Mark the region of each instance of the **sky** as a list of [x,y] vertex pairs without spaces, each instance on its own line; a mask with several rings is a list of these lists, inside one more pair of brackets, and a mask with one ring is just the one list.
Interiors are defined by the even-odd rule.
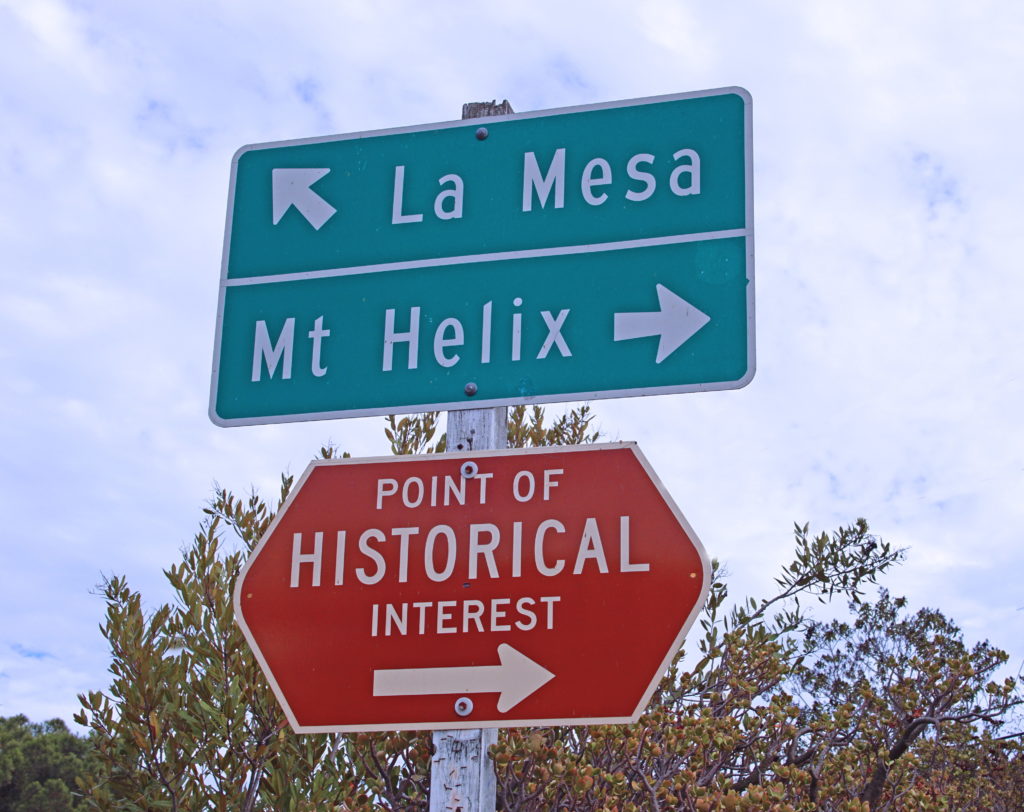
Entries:
[[464,102],[508,99],[517,113],[740,85],[753,99],[753,132],[757,374],[743,390],[593,401],[605,440],[636,440],[712,556],[726,564],[735,596],[771,594],[773,576],[792,559],[793,522],[826,532],[864,517],[881,538],[907,550],[906,562],[883,580],[914,607],[937,607],[961,625],[968,643],[987,639],[1010,653],[1009,673],[1024,664],[1024,372],[1023,173],[1019,142],[1024,119],[1024,5],[1001,2],[698,2],[638,0],[478,2],[190,0],[174,3],[0,0],[0,499],[3,559],[0,600],[0,715],[71,718],[78,693],[107,687],[109,655],[99,629],[105,609],[96,587],[106,575],[123,574],[151,608],[171,596],[162,572],[191,540],[215,484],[275,497],[281,471],[297,474],[328,440],[358,457],[387,454],[382,417],[223,428],[207,415],[231,156],[247,144],[457,120]]

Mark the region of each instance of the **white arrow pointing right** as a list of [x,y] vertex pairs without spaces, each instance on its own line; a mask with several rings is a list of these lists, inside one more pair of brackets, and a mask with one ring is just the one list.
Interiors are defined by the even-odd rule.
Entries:
[[614,341],[619,341],[656,335],[660,336],[656,359],[656,363],[660,363],[710,321],[710,317],[683,299],[661,284],[657,284],[656,289],[659,302],[659,311],[618,313],[614,313]]
[[277,225],[290,207],[294,206],[315,229],[319,230],[337,210],[309,187],[330,172],[330,168],[278,168],[272,170],[272,194],[273,224]]
[[498,712],[506,712],[551,680],[555,675],[509,645],[501,644],[496,648],[501,665],[377,670],[374,674],[373,696],[402,696],[444,694],[500,693],[497,705]]

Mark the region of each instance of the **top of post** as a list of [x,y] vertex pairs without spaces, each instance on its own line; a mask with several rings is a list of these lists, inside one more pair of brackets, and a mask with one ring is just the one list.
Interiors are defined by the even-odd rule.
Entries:
[[473,102],[463,104],[462,111],[462,119],[467,119],[506,115],[512,114],[514,112],[508,100],[504,100],[499,103],[494,100],[487,102]]

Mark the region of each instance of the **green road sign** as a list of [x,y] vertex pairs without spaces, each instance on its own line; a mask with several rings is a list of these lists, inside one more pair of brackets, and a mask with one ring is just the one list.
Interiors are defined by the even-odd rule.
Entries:
[[243,147],[233,160],[209,414],[216,424],[234,425],[735,388],[745,385],[754,375],[753,245],[750,97],[743,89],[730,88],[583,107]]

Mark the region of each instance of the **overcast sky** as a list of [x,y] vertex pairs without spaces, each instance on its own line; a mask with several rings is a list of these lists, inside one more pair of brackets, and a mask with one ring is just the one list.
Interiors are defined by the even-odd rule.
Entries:
[[216,428],[206,416],[231,155],[244,144],[455,120],[464,102],[508,98],[518,112],[731,86],[744,86],[753,98],[756,255],[757,375],[742,390],[593,402],[607,439],[637,440],[712,555],[727,563],[734,594],[766,595],[780,566],[790,561],[793,521],[826,531],[864,516],[883,539],[908,549],[907,562],[884,583],[917,606],[936,606],[960,623],[969,642],[985,638],[1009,651],[1014,672],[1024,660],[1024,368],[1021,132],[1024,127],[1024,5],[1006,2],[616,2],[302,1],[287,3],[0,0],[0,506],[3,510],[0,648],[0,715],[70,718],[78,692],[107,687],[107,650],[98,630],[105,608],[94,590],[104,574],[124,574],[152,606],[170,595],[161,572],[190,540],[214,484],[275,495],[280,471],[298,474],[328,440],[358,456],[386,454],[382,417],[250,427]]

